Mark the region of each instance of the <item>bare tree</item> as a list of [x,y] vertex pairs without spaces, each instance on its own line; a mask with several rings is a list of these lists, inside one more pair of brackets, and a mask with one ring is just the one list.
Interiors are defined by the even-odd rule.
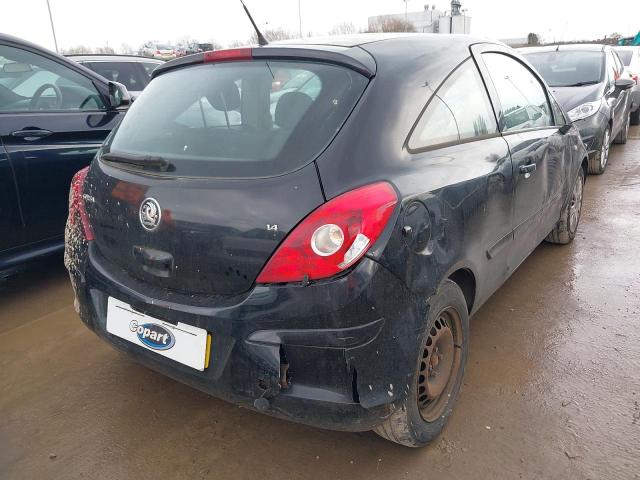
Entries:
[[392,16],[382,16],[369,24],[368,32],[416,32],[415,28],[412,23],[400,18]]
[[65,48],[62,49],[62,54],[64,55],[81,54],[88,54],[93,53],[93,49],[84,45],[79,45],[71,47]]
[[532,32],[528,34],[527,40],[527,44],[532,46],[539,45],[541,43],[539,35],[535,33]]
[[222,44],[221,44],[214,39],[212,37],[209,41],[209,42],[212,46],[212,50],[219,50],[223,48]]
[[115,54],[115,49],[107,45],[104,46],[98,47],[95,48],[95,53],[100,54]]
[[121,54],[130,55],[134,54],[134,50],[132,46],[127,43],[122,43],[120,47],[120,52]]
[[350,22],[343,22],[336,25],[329,31],[329,35],[333,35],[352,34],[356,33],[356,28],[354,24]]
[[[281,27],[280,28],[265,30],[263,33],[264,37],[269,41],[274,41],[285,40],[295,38],[297,37],[289,31]],[[254,32],[251,36],[248,43],[251,44],[258,44],[257,34]]]
[[228,44],[228,48],[236,48],[244,46],[248,45],[246,41],[236,40],[234,40]]

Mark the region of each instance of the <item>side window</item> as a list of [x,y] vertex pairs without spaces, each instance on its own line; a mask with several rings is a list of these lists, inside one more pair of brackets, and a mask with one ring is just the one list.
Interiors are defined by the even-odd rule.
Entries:
[[101,96],[89,79],[65,66],[47,58],[31,52],[16,48],[0,45],[0,112],[79,110],[104,110],[106,106]]
[[432,97],[412,133],[407,146],[412,150],[426,148],[439,144],[472,139],[497,132],[496,120],[483,83],[479,73],[473,61],[469,59],[459,66]]
[[616,69],[618,73],[617,77],[619,78],[622,75],[624,68],[619,56],[616,51],[612,51],[612,55],[613,55],[616,66]]
[[617,68],[611,51],[606,53],[607,73],[607,81],[610,88],[614,88],[615,80],[617,80],[618,76]]
[[503,54],[495,53],[486,53],[482,55],[489,71],[501,103],[503,116],[505,124],[505,131],[514,131],[532,128],[539,128],[553,125],[551,111],[543,85],[538,80],[525,66],[513,58]]
[[554,98],[551,98],[551,102],[554,120],[554,124],[557,126],[562,126],[567,124],[566,119],[564,113],[559,105]]

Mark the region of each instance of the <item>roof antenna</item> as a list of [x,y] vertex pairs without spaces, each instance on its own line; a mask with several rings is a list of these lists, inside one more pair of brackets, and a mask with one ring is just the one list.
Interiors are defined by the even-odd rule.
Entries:
[[268,41],[266,39],[260,31],[252,17],[250,13],[243,0],[239,0],[242,5],[257,35],[258,43],[261,47],[262,46],[268,45]]

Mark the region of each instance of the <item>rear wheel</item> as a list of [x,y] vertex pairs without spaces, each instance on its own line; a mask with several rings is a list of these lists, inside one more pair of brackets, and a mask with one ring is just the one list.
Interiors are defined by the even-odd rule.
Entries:
[[410,447],[421,447],[433,440],[439,435],[451,415],[460,390],[468,351],[469,318],[465,298],[461,290],[455,282],[448,279],[430,301],[429,316],[409,393],[403,402],[389,418],[375,429],[376,433],[389,440]]
[[591,156],[588,161],[588,173],[593,174],[602,174],[606,167],[608,161],[610,146],[610,137],[611,131],[608,125],[603,135],[600,150],[597,154]]
[[584,176],[584,172],[581,166],[575,180],[569,201],[562,210],[560,218],[552,231],[548,235],[545,240],[552,243],[567,244],[571,242],[575,237],[581,214],[583,196]]
[[636,125],[640,124],[640,106],[636,111],[631,113],[630,116],[630,124],[635,125]]

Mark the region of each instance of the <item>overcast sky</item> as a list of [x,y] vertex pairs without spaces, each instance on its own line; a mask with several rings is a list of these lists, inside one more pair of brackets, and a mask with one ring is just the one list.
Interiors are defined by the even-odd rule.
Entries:
[[[215,40],[224,45],[236,40],[246,40],[252,31],[238,0],[188,0],[184,1],[140,0],[50,0],[59,46],[65,48],[82,44],[91,47],[107,45],[119,49],[124,42],[136,49],[144,40],[171,41],[187,37],[201,41]],[[630,35],[640,30],[640,0],[616,0],[609,2],[585,0],[461,0],[472,19],[471,34],[500,39],[505,38],[526,37],[528,32],[537,32],[547,41],[597,38],[615,32]],[[404,13],[403,0],[300,0],[303,34],[323,35],[340,22],[351,22],[358,28],[366,28],[368,16],[390,13]],[[54,45],[45,0],[2,0],[0,19],[0,32],[12,34],[53,49]],[[264,29],[282,27],[293,32],[298,32],[298,0],[245,0],[260,27]],[[426,2],[422,0],[408,0],[408,11],[422,10]],[[449,0],[428,0],[440,10],[449,10]]]

